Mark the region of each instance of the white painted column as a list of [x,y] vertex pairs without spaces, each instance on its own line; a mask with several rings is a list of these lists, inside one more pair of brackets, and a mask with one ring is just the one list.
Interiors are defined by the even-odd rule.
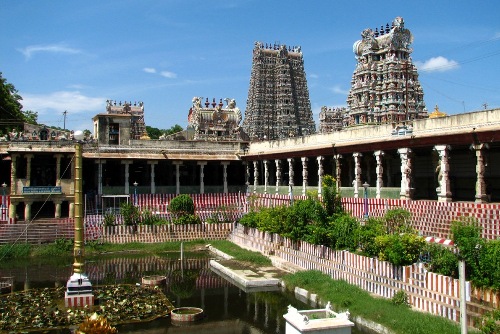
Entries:
[[33,154],[26,154],[25,156],[27,160],[26,178],[26,186],[31,186],[31,173],[32,173],[31,169],[32,164],[31,161],[34,156]]
[[[56,169],[55,182],[55,186],[61,186],[61,181],[60,177],[61,173],[61,159],[63,155],[61,154],[55,154],[54,156],[56,159]],[[55,217],[58,218],[60,217]]]
[[489,202],[488,195],[486,191],[486,183],[484,178],[485,168],[486,170],[486,165],[484,161],[484,149],[489,149],[488,144],[475,144],[474,148],[476,155],[476,175],[475,198],[475,203],[484,203]]
[[340,194],[341,180],[341,175],[342,161],[341,163],[342,155],[340,154],[336,154],[333,156],[335,163],[335,173],[336,189],[338,194]]
[[25,222],[29,222],[31,219],[31,206],[33,202],[31,201],[25,201],[24,204],[25,202],[24,216]]
[[[293,196],[294,177],[293,163],[294,159],[292,158],[288,158],[287,161],[288,161],[289,169],[289,192],[290,196]],[[292,198],[293,200],[293,197]]]
[[257,189],[258,184],[259,174],[258,165],[259,161],[253,161],[254,173],[254,183],[253,192],[255,193]]
[[449,151],[451,150],[450,146],[446,145],[436,145],[433,149],[437,151],[439,158],[438,165],[436,169],[438,182],[438,186],[436,190],[438,198],[438,202],[452,202],[452,197],[449,176]]
[[196,163],[200,166],[200,194],[204,194],[204,168],[207,164],[207,162],[205,161],[204,161]]
[[302,195],[305,196],[306,194],[308,183],[308,172],[307,165],[308,159],[307,157],[303,157],[301,158],[302,164],[302,179],[303,177],[302,186]]
[[279,187],[281,186],[282,180],[281,161],[280,159],[276,159],[275,161],[276,171],[276,194],[280,193],[279,192]]
[[401,161],[401,182],[400,195],[400,199],[411,199],[412,195],[411,181],[412,173],[412,161],[411,157],[412,151],[410,148],[400,148],[397,152],[399,153]]
[[60,200],[55,200],[57,201],[53,201],[53,202],[55,206],[55,213],[54,218],[60,218],[61,216],[61,211],[62,201]]
[[182,165],[182,161],[175,161],[174,160],[173,165],[175,165],[176,175],[176,195],[179,195],[180,193],[180,165]]
[[125,176],[124,186],[125,190],[124,191],[125,194],[130,194],[129,181],[130,174],[129,173],[129,167],[133,162],[130,160],[124,160],[120,162],[124,165],[125,169],[124,178]]
[[374,155],[376,159],[376,173],[377,177],[376,182],[376,198],[379,199],[381,198],[381,190],[384,185],[383,182],[383,161],[382,159],[385,153],[383,151],[379,150],[374,152]]
[[324,158],[323,156],[319,156],[317,157],[318,169],[318,195],[321,195],[322,193],[322,187],[323,171],[324,173],[322,162]]
[[150,180],[151,178],[150,189],[151,193],[154,194],[156,193],[155,176],[155,165],[158,164],[158,161],[154,160],[146,162],[150,165]]
[[264,193],[267,194],[268,192],[267,188],[268,188],[269,175],[268,164],[268,160],[263,160],[264,166]]
[[220,163],[223,165],[223,192],[227,194],[228,192],[227,172],[227,166],[231,163],[228,161],[224,161]]
[[361,167],[361,160],[362,154],[357,152],[356,151],[353,155],[355,168],[354,169],[354,178],[353,182],[354,192],[354,198],[358,198],[359,196],[359,188],[362,184],[361,177],[362,172]]

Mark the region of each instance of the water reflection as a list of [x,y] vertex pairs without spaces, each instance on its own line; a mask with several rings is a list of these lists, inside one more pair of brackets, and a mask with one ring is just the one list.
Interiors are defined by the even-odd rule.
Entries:
[[[283,317],[289,304],[299,309],[310,309],[311,307],[295,299],[293,295],[276,291],[259,292],[243,290],[210,270],[209,261],[212,255],[204,252],[185,254],[184,260],[180,260],[179,253],[170,253],[160,256],[148,256],[131,254],[116,256],[108,255],[95,258],[89,258],[86,264],[86,272],[94,286],[121,283],[135,284],[140,282],[143,276],[159,275],[166,276],[165,294],[176,307],[190,306],[204,309],[207,318],[199,322],[181,326],[171,324],[169,318],[162,318],[146,323],[138,323],[118,325],[119,333],[262,333],[285,333],[285,321]],[[0,269],[0,277],[13,277],[15,291],[33,288],[51,287],[65,285],[72,272],[72,260],[65,261],[55,260],[49,261],[45,259],[22,263],[2,263]],[[70,333],[70,329],[62,329],[43,333]],[[361,333],[354,329],[352,333]]]

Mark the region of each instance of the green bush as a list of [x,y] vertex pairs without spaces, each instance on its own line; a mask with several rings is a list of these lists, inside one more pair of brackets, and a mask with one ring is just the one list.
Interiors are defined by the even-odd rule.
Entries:
[[148,209],[144,209],[140,214],[140,224],[145,225],[159,225],[166,221],[155,214]]
[[482,316],[479,328],[484,334],[496,334],[500,333],[500,310],[496,310],[489,312]]
[[194,203],[192,199],[189,195],[185,194],[182,194],[177,196],[172,199],[168,206],[168,210],[175,216],[185,215],[186,214],[190,215],[194,215],[195,211]]
[[376,218],[370,217],[365,223],[365,224],[360,226],[358,230],[358,235],[359,245],[361,252],[367,256],[372,257],[378,256],[380,250],[375,243],[376,237],[380,236],[385,234],[385,227],[383,219]]
[[406,307],[410,307],[411,305],[408,301],[408,297],[407,293],[403,290],[400,290],[396,292],[391,299],[391,302],[395,305],[402,305]]
[[484,241],[481,237],[481,230],[477,223],[477,221],[473,219],[461,219],[463,220],[452,221],[451,226],[452,239],[459,252],[459,257],[465,260],[466,266],[466,279],[470,280],[477,286],[484,286],[483,273],[480,267],[480,252],[483,247]]
[[178,225],[197,224],[201,224],[201,220],[197,215],[191,214],[183,214],[185,215],[180,215],[176,217],[172,220],[172,223]]
[[405,233],[403,234],[397,234],[378,236],[375,240],[376,246],[380,249],[379,256],[379,260],[387,261],[395,265],[402,266],[413,264],[419,259],[419,256],[425,244],[425,240],[424,238],[414,234]]
[[388,234],[399,233],[414,233],[415,231],[411,226],[411,214],[409,211],[402,208],[395,208],[387,211],[384,216],[385,227]]
[[120,206],[120,208],[124,223],[125,226],[137,225],[138,221],[139,221],[140,215],[138,207],[134,205],[131,203],[123,202]]
[[0,245],[0,259],[4,260],[7,259],[11,259],[18,258],[27,257],[30,255],[31,249],[32,248],[30,244],[26,243],[18,243],[14,244],[10,244]]
[[458,260],[457,255],[453,253],[451,249],[445,246],[438,244],[426,244],[424,247],[423,252],[428,255],[429,271],[439,274],[456,278],[458,278]]
[[259,213],[255,211],[251,211],[241,217],[239,221],[240,224],[244,226],[252,228],[256,228],[257,226],[258,219]]
[[116,216],[114,214],[110,213],[106,213],[103,218],[103,222],[104,226],[114,226],[116,222]]
[[337,193],[336,186],[336,180],[330,175],[324,175],[322,182],[322,194],[323,204],[326,211],[327,216],[332,216],[335,214],[339,214],[343,212],[342,204],[341,201],[341,197],[339,193]]
[[480,251],[479,263],[480,267],[482,280],[481,281],[482,284],[495,290],[500,290],[500,240],[496,240],[492,241],[488,241],[484,243]]
[[308,225],[313,224],[320,226],[324,226],[327,221],[326,216],[326,211],[319,201],[311,199],[304,200],[298,200],[293,203],[286,212],[286,217],[283,225],[281,234],[285,237],[295,240],[301,240],[308,232]]
[[234,220],[234,213],[237,209],[235,207],[221,206],[220,206],[216,208],[216,209],[210,216],[207,220],[207,223],[232,223]]
[[331,245],[333,248],[338,250],[345,249],[352,251],[356,250],[358,246],[358,230],[360,226],[358,220],[352,216],[345,214],[337,215],[334,220],[330,223],[331,229],[330,236],[331,241]]

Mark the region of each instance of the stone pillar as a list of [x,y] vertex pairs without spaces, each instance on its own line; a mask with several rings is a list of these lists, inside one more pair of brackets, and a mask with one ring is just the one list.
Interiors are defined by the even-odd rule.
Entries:
[[257,189],[258,184],[259,174],[258,165],[259,161],[253,161],[254,173],[254,183],[253,192],[255,193]]
[[32,201],[25,201],[25,211],[24,209],[25,222],[29,222],[31,219],[31,209]]
[[306,194],[308,183],[308,172],[307,165],[308,159],[307,157],[303,157],[301,158],[302,164],[302,179],[303,177],[302,186],[302,195],[305,196]]
[[97,177],[97,193],[100,195],[104,194],[103,193],[103,166],[106,162],[106,160],[96,160],[95,162],[97,165],[98,170]]
[[154,194],[156,193],[155,174],[155,165],[159,163],[157,162],[159,161],[153,160],[147,162],[150,166],[150,177],[151,181],[150,186],[151,190],[150,190],[152,194]]
[[16,218],[16,209],[17,203],[15,203],[12,201],[11,200],[9,207],[9,218],[13,220]]
[[476,173],[477,177],[476,181],[475,194],[475,203],[485,203],[489,201],[488,195],[486,189],[486,183],[484,177],[485,170],[486,165],[484,161],[484,149],[488,149],[488,144],[477,144],[473,146],[476,154]]
[[280,159],[276,159],[275,161],[276,171],[276,194],[280,193],[279,192],[279,187],[281,186],[282,180],[281,161]]
[[335,163],[335,169],[336,187],[337,193],[340,194],[341,180],[341,175],[342,161],[341,163],[342,155],[340,154],[336,154],[333,156]]
[[200,166],[200,194],[204,194],[204,167],[205,167],[207,163],[206,161],[196,163]]
[[288,158],[287,161],[288,161],[289,169],[289,185],[293,187],[294,185],[294,176],[293,163],[294,159],[292,158]]
[[412,151],[410,148],[399,148],[398,151],[401,161],[401,180],[400,199],[411,199],[413,190],[411,182],[412,176],[412,161],[411,157]]
[[436,169],[438,184],[436,190],[438,198],[438,202],[452,202],[452,197],[449,176],[449,151],[452,149],[447,145],[436,145],[433,149],[437,151],[439,159],[438,161],[438,165]]
[[382,159],[385,153],[383,151],[379,150],[374,152],[374,155],[376,159],[376,173],[377,177],[376,182],[376,198],[379,199],[381,198],[381,190],[384,185],[383,182],[383,161]]
[[227,194],[228,193],[228,189],[227,172],[227,166],[231,163],[228,161],[223,161],[221,163],[223,167],[223,192]]
[[74,212],[75,212],[74,210],[75,204],[74,202],[70,202],[69,205],[69,217],[74,218]]
[[250,165],[248,161],[243,161],[243,163],[245,167],[245,184],[247,185],[249,184],[250,176]]
[[353,155],[355,168],[354,169],[354,178],[353,182],[354,192],[354,198],[358,198],[359,196],[359,188],[362,184],[361,177],[362,172],[361,167],[361,160],[362,154],[357,152],[356,151]]
[[180,193],[180,166],[182,165],[182,161],[175,161],[174,160],[173,165],[175,165],[176,177],[176,195],[179,195]]
[[27,160],[27,164],[26,179],[26,186],[31,186],[31,159],[35,156],[32,154],[26,154],[25,156]]
[[268,160],[263,160],[264,166],[264,193],[266,194],[268,193],[267,188],[268,188],[269,176],[268,164]]
[[[55,186],[61,186],[61,177],[60,179],[61,173],[60,174],[61,169],[61,159],[63,155],[61,154],[55,154],[54,156],[56,159],[56,169]],[[60,217],[55,217],[58,218]]]
[[54,201],[55,209],[55,216],[53,217],[57,218],[60,218],[61,216],[61,209],[62,201],[60,200],[54,200],[53,203]]
[[[12,154],[11,159],[11,182],[10,193],[11,195],[15,195],[17,186],[16,187],[17,181],[17,176],[16,178],[17,168],[16,164],[17,160],[18,154]],[[15,212],[14,212],[14,216],[11,217],[11,213],[13,212],[10,207],[9,210],[9,215],[10,219],[15,217]]]
[[[124,193],[126,194],[130,194],[129,182],[129,167],[133,162],[130,160],[123,160],[122,159],[121,164],[123,164],[125,169],[124,176],[125,180],[124,181]],[[137,180],[133,181],[136,182],[136,181]]]
[[322,184],[323,174],[324,172],[322,162],[324,158],[323,156],[319,156],[317,157],[318,167],[318,195],[321,195],[322,193]]

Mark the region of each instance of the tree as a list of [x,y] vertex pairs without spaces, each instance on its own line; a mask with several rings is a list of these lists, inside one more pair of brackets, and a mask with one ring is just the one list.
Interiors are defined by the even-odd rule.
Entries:
[[30,111],[32,110],[28,110],[26,111],[22,111],[23,116],[26,123],[37,125],[38,116],[38,112]]
[[18,127],[21,126],[25,119],[25,118],[21,110],[23,106],[20,102],[22,98],[18,93],[13,84],[7,82],[7,80],[2,76],[2,72],[0,72],[0,130],[4,132],[10,128]]
[[148,135],[151,139],[158,139],[164,134],[168,136],[169,135],[175,134],[175,133],[183,131],[183,129],[180,125],[176,124],[169,129],[161,129],[153,127],[147,126],[146,127],[146,131]]

